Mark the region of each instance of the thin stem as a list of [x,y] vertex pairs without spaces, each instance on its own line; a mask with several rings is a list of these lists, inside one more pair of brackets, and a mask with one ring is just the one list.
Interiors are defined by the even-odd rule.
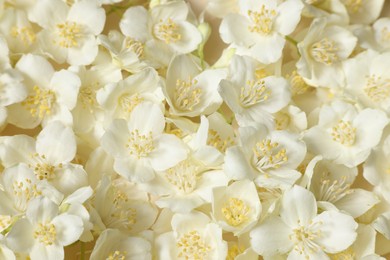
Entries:
[[297,46],[298,43],[299,42],[294,39],[288,36],[285,36],[285,39],[294,45]]

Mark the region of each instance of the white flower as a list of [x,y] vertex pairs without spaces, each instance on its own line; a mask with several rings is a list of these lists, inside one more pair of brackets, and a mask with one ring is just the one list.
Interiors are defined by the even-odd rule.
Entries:
[[165,119],[163,113],[158,105],[149,102],[145,102],[135,107],[128,122],[123,119],[118,119],[114,120],[101,139],[101,145],[108,153],[115,158],[114,168],[119,174],[132,181],[139,182],[147,182],[154,178],[155,171],[163,171],[173,166],[187,157],[187,149],[180,139],[173,135],[163,133],[165,125]]
[[128,182],[123,179],[119,179],[115,181],[111,181],[108,177],[103,177],[99,186],[97,187],[96,192],[92,201],[92,205],[98,214],[97,219],[99,219],[94,222],[103,224],[98,229],[97,231],[101,231],[99,229],[114,228],[119,229],[123,232],[131,234],[136,234],[150,228],[156,219],[158,212],[155,206],[149,202],[147,193],[140,191],[135,185]]
[[212,211],[213,215],[212,215],[216,222],[220,225],[222,229],[233,233],[236,237],[248,231],[256,224],[261,212],[261,206],[254,183],[247,180],[241,180],[233,183],[227,187],[217,187],[213,189]]
[[348,248],[355,240],[357,235],[356,230],[358,226],[352,217],[335,211],[325,211],[317,216],[317,207],[314,195],[310,192],[299,186],[295,186],[284,194],[280,216],[272,216],[251,231],[251,243],[255,252],[269,257],[288,253],[288,259],[328,259],[325,253],[338,253]]
[[179,55],[173,58],[168,68],[166,79],[166,85],[163,89],[165,96],[170,107],[170,113],[174,115],[194,117],[203,114],[210,114],[216,111],[222,102],[222,100],[217,90],[220,80],[224,78],[226,74],[226,71],[222,69],[207,69],[203,71],[202,70],[198,60],[194,57],[189,55]]
[[130,236],[116,229],[107,229],[102,232],[97,240],[93,250],[91,254],[91,259],[97,260],[116,259],[135,259],[150,260],[152,259],[151,244],[145,239],[140,237]]
[[28,252],[30,257],[33,260],[48,259],[64,259],[64,251],[63,247],[69,245],[78,240],[83,230],[83,222],[79,217],[65,213],[63,214],[59,214],[58,206],[49,199],[45,197],[40,197],[30,201],[26,214],[26,218],[21,219],[15,223],[7,237],[7,243],[11,249],[17,252]]
[[307,118],[305,112],[302,111],[299,107],[291,105],[290,105],[275,114],[274,115],[275,126],[276,130],[288,130],[292,132],[299,133],[302,131],[307,129]]
[[345,6],[348,12],[350,18],[350,22],[352,23],[363,24],[369,24],[376,20],[379,16],[383,7],[385,0],[369,0],[371,1],[363,0],[340,0]]
[[225,259],[227,254],[227,244],[222,238],[222,231],[216,224],[211,222],[209,218],[205,214],[196,211],[186,214],[175,214],[172,219],[171,224],[173,231],[165,233],[157,237],[155,241],[155,252],[158,259],[202,259],[206,260]]
[[343,164],[349,167],[354,167],[366,160],[370,153],[372,148],[379,143],[384,128],[388,123],[388,119],[385,113],[381,111],[367,108],[359,112],[356,108],[349,104],[339,101],[335,101],[329,105],[322,107],[320,111],[318,125],[311,128],[306,132],[304,138],[309,150],[316,154],[322,155],[324,159],[332,160],[338,164]]
[[353,184],[357,175],[357,168],[349,168],[342,165],[338,165],[325,160],[321,160],[320,156],[313,159],[308,165],[304,174],[310,177],[310,181],[307,187],[315,196],[319,207],[325,210],[337,209],[346,212],[355,218],[361,216],[379,202],[378,198],[373,193],[363,189],[356,189],[351,187]]
[[73,73],[67,70],[54,71],[53,67],[47,60],[40,56],[29,54],[23,56],[17,63],[15,68],[23,74],[24,78],[24,83],[28,91],[28,96],[24,101],[8,107],[9,116],[8,121],[17,126],[23,128],[34,128],[41,123],[45,125],[50,121],[59,120],[68,125],[72,125],[72,117],[70,110],[75,107],[80,84],[80,79]]
[[87,175],[82,166],[70,162],[75,158],[76,152],[76,142],[74,134],[71,128],[64,126],[60,121],[54,121],[46,126],[39,134],[36,141],[34,138],[24,135],[18,135],[6,138],[1,145],[0,156],[5,166],[9,167],[22,162],[32,169],[37,180],[46,180],[58,190],[66,195],[70,194],[79,188],[87,185]]
[[226,152],[224,170],[228,176],[234,180],[248,179],[253,180],[258,186],[269,187],[279,187],[283,188],[291,186],[300,176],[299,172],[295,170],[305,157],[306,151],[306,147],[304,143],[298,139],[298,136],[286,131],[274,131],[270,132],[264,127],[258,128],[248,127],[240,128],[241,145],[229,147]]
[[130,116],[135,107],[143,102],[148,101],[153,103],[160,104],[162,100],[160,92],[160,79],[156,71],[151,68],[147,68],[141,71],[115,83],[109,83],[97,92],[97,101],[105,111],[107,117],[129,119]]
[[187,17],[189,13],[189,6],[183,1],[174,1],[169,3],[158,5],[151,8],[149,12],[144,7],[140,6],[131,7],[127,9],[122,18],[119,25],[122,32],[128,39],[135,48],[143,48],[146,56],[153,57],[153,61],[157,62],[162,66],[166,66],[169,62],[173,54],[182,54],[189,53],[195,50],[202,41],[202,37],[200,33],[194,25],[187,21]]
[[301,56],[296,65],[298,69],[298,73],[311,85],[315,86],[330,87],[336,88],[342,86],[344,78],[341,62],[349,57],[356,45],[357,39],[352,33],[343,27],[335,25],[327,25],[327,21],[324,17],[313,21],[303,40],[297,45]]
[[240,13],[235,14],[228,14],[223,19],[219,30],[221,37],[225,43],[232,43],[238,47],[237,51],[249,55],[266,64],[275,62],[281,58],[283,49],[285,42],[285,36],[292,33],[300,20],[300,15],[303,8],[303,3],[299,0],[289,0],[282,2],[275,0],[239,0]]
[[248,57],[234,56],[231,61],[229,70],[230,78],[220,81],[219,91],[224,101],[235,114],[235,117],[241,127],[255,123],[268,123],[273,120],[271,114],[277,112],[287,105],[290,100],[289,84],[288,81],[281,77],[271,76],[267,76],[267,72],[259,66],[260,64],[255,60]]
[[64,1],[58,0],[42,0],[36,2],[29,14],[30,20],[40,25],[44,29],[38,34],[40,46],[45,53],[59,63],[67,62],[72,65],[88,65],[92,63],[98,52],[98,45],[96,36],[102,32],[105,22],[105,13],[103,8],[99,7],[95,1],[84,0],[76,2],[70,8]]
[[390,53],[386,53],[380,54],[370,50],[362,53],[344,62],[344,69],[346,77],[346,91],[351,94],[353,98],[357,99],[364,107],[368,107],[381,109],[390,114],[390,71],[389,67]]

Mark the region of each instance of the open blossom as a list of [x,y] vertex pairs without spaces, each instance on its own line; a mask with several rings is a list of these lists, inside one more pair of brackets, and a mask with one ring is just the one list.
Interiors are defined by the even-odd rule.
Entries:
[[186,20],[189,13],[188,5],[183,1],[173,1],[168,3],[155,6],[148,11],[142,6],[131,7],[127,9],[122,18],[119,25],[122,32],[128,38],[129,48],[138,49],[142,49],[146,56],[153,57],[153,61],[158,62],[160,66],[166,66],[169,62],[173,54],[182,54],[189,53],[195,50],[202,41],[202,35],[194,25]]
[[370,153],[371,149],[379,143],[384,128],[388,123],[388,119],[385,113],[381,111],[368,108],[358,112],[355,107],[347,103],[339,101],[335,101],[329,105],[323,106],[320,111],[318,125],[311,128],[306,132],[304,138],[309,150],[316,154],[321,154],[325,159],[332,160],[336,163],[345,165],[348,167],[354,167],[366,160]]
[[269,76],[266,70],[262,68],[256,60],[248,57],[242,57],[237,55],[232,58],[230,66],[228,79],[222,79],[218,90],[224,101],[234,113],[236,119],[241,126],[255,123],[267,123],[272,120],[271,114],[277,112],[289,103],[290,99],[289,84],[287,80],[281,77]]
[[297,63],[298,72],[310,85],[317,86],[338,88],[342,86],[344,78],[342,67],[342,61],[347,59],[351,54],[354,49],[358,39],[349,31],[341,26],[333,25],[327,25],[328,21],[324,18],[320,18],[313,21],[304,39],[297,45],[301,56]]
[[8,107],[8,122],[22,128],[35,128],[41,123],[44,125],[51,121],[59,120],[65,124],[71,125],[73,120],[70,111],[76,106],[78,92],[81,82],[77,75],[67,70],[55,71],[51,64],[41,56],[29,54],[23,56],[18,62],[15,67],[21,73],[24,78],[24,84],[27,89],[27,96],[24,101],[14,104]]
[[103,9],[97,5],[95,1],[84,0],[76,2],[70,8],[64,1],[58,0],[43,0],[37,2],[31,10],[29,15],[30,19],[40,25],[43,29],[38,35],[40,45],[46,55],[59,63],[67,62],[72,65],[88,65],[92,63],[98,52],[98,46],[96,36],[102,32],[105,21],[105,13]]
[[350,18],[350,22],[354,23],[369,24],[379,17],[381,11],[385,0],[373,0],[369,1],[365,0],[340,0],[345,6],[348,12]]
[[243,233],[248,231],[256,224],[261,212],[261,204],[257,194],[256,187],[253,182],[246,180],[242,180],[233,183],[227,187],[217,187],[213,189],[213,194],[212,207],[213,217],[223,230],[233,232],[236,237]]
[[128,123],[123,119],[118,119],[114,120],[102,138],[101,143],[102,147],[115,159],[114,168],[119,174],[132,181],[139,182],[147,182],[154,178],[156,171],[163,171],[173,166],[186,157],[187,152],[184,143],[174,135],[163,133],[165,125],[165,118],[159,106],[150,102],[145,102],[135,107],[131,114]]
[[26,218],[20,219],[15,223],[7,237],[7,242],[10,248],[17,252],[28,253],[32,260],[47,259],[64,259],[64,251],[63,247],[69,245],[78,240],[83,230],[83,221],[77,216],[65,213],[60,214],[58,206],[49,199],[45,197],[38,197],[29,203],[26,214]]
[[198,59],[189,55],[177,55],[171,62],[168,68],[166,79],[166,85],[163,89],[165,96],[170,107],[170,113],[174,115],[194,117],[203,114],[210,114],[216,111],[222,102],[222,100],[217,90],[220,80],[224,78],[226,74],[225,69],[210,69],[202,70]]
[[275,62],[281,58],[283,49],[285,44],[285,36],[292,33],[300,20],[300,16],[303,6],[301,0],[289,0],[282,2],[275,0],[268,1],[264,0],[239,0],[239,13],[235,13],[227,14],[222,21],[219,31],[224,42],[237,46],[238,53],[249,55],[266,64]]
[[251,244],[256,253],[270,257],[281,255],[288,254],[288,259],[328,259],[325,253],[337,253],[346,249],[355,241],[357,234],[356,235],[357,224],[351,216],[335,211],[325,211],[317,215],[317,207],[315,199],[312,193],[299,186],[295,186],[284,193],[280,216],[272,216],[251,231]]
[[159,259],[203,259],[207,260],[220,259],[225,259],[227,254],[227,244],[222,238],[222,230],[204,214],[196,211],[186,214],[175,214],[172,218],[171,224],[173,231],[162,234],[156,238],[155,243],[156,254]]

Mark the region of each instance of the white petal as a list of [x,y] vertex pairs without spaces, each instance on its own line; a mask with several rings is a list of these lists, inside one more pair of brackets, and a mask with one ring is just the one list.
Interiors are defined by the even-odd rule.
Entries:
[[240,180],[245,179],[247,178],[251,180],[256,176],[253,169],[245,155],[239,146],[235,146],[228,148],[226,151],[225,160],[224,171],[228,177],[234,180]]
[[356,218],[360,216],[366,212],[379,202],[379,200],[375,194],[371,192],[361,189],[354,189],[351,193],[346,195],[341,199],[334,203],[337,208],[344,211],[348,212],[352,217]]
[[21,72],[29,78],[30,82],[27,82],[33,86],[34,83],[40,87],[47,88],[54,73],[54,70],[52,66],[46,59],[42,57],[37,55],[28,54],[23,56],[18,62],[15,67]]
[[55,244],[48,246],[42,243],[35,243],[35,244],[30,253],[31,260],[36,259],[64,259],[64,251],[63,247],[57,244]]
[[80,1],[74,3],[69,11],[68,15],[67,20],[76,22],[88,27],[89,30],[92,30],[92,33],[96,35],[100,34],[102,32],[105,22],[105,18],[106,18],[104,9],[99,7],[94,1]]
[[293,246],[293,242],[289,238],[290,233],[292,232],[291,228],[286,225],[280,218],[276,217],[271,217],[260,225],[252,230],[250,233],[250,242],[252,247],[254,251],[260,255],[268,255],[270,256],[279,254],[283,254],[289,251]]
[[83,231],[83,223],[80,217],[73,215],[65,214],[61,214],[53,219],[51,223],[55,226],[56,229],[57,239],[63,247],[69,245],[78,240]]
[[130,116],[129,123],[128,121],[129,130],[131,131],[136,129],[142,134],[147,134],[152,133],[152,135],[157,135],[162,133],[164,129],[165,125],[165,118],[163,113],[161,110],[160,106],[150,102],[143,102],[135,107]]
[[80,43],[80,47],[76,48],[70,48],[68,49],[67,62],[72,65],[90,65],[95,59],[98,53],[98,43],[96,37],[93,35],[85,35],[82,43]]
[[19,252],[29,252],[29,251],[34,244],[33,233],[34,232],[32,224],[26,219],[21,219],[14,224],[11,230],[7,236],[7,245],[13,250]]
[[348,248],[355,240],[357,235],[356,230],[358,225],[351,216],[334,211],[325,211],[313,219],[313,223],[319,223],[318,228],[321,232],[321,236],[315,238],[315,242],[319,245],[324,247],[324,251],[328,253],[336,253],[344,250]]
[[292,33],[296,27],[300,20],[301,16],[301,12],[304,6],[300,0],[287,0],[279,5],[278,8],[278,15],[276,18],[275,22],[275,26],[277,31],[284,35],[288,35]]
[[153,179],[155,175],[155,171],[154,170],[151,166],[149,162],[149,160],[143,159],[140,160],[136,158],[128,158],[126,159],[116,159],[114,163],[114,169],[122,176],[126,178],[131,181],[138,182],[147,182]]
[[126,121],[122,119],[115,119],[112,123],[103,136],[101,140],[101,145],[106,152],[115,158],[120,157],[124,157],[129,153],[126,149],[126,143],[128,142],[127,137],[129,133]]
[[2,163],[5,167],[9,167],[19,163],[23,162],[27,164],[31,161],[31,155],[35,154],[35,141],[32,137],[25,135],[19,135],[5,138],[0,146],[0,156]]
[[59,210],[57,205],[48,198],[46,197],[41,196],[34,199],[29,202],[26,213],[27,218],[33,223],[49,222],[56,216],[57,216]]
[[123,34],[132,38],[139,41],[144,42],[149,38],[149,27],[148,29],[149,16],[148,12],[144,7],[140,6],[135,6],[137,7],[132,7],[126,10],[126,11],[123,15],[121,20],[119,24],[121,31]]
[[77,147],[76,144],[76,140],[73,132],[71,128],[66,126],[62,123],[58,121],[53,122],[48,124],[40,133],[37,138],[36,147],[37,151],[40,155],[44,155],[47,159],[52,165],[56,165],[60,163],[66,163],[71,161],[75,156]]
[[[277,33],[274,33],[268,36],[263,36],[255,44],[251,47],[250,52],[254,58],[255,58],[261,62],[267,64],[273,63],[280,59],[281,58],[286,39]],[[266,50],[268,51],[263,51]]]
[[66,3],[60,0],[40,0],[34,4],[32,10],[29,11],[29,19],[34,22],[38,23],[41,27],[46,28],[54,27],[58,23],[65,21],[69,8]]
[[299,225],[308,225],[312,219],[316,216],[317,212],[317,206],[315,198],[313,194],[309,191],[299,186],[295,185],[294,187],[284,193],[280,215],[284,222],[291,227],[295,227]]
[[249,32],[250,21],[245,17],[239,14],[228,14],[222,21],[219,29],[220,35],[222,39],[225,43],[232,43],[236,44],[240,46],[250,47],[252,45],[256,42],[257,38],[254,33]]
[[159,171],[163,171],[174,166],[179,162],[183,160],[187,157],[187,149],[183,142],[180,139],[173,135],[167,134],[163,134],[154,141],[155,149],[149,154],[150,162],[154,170]]

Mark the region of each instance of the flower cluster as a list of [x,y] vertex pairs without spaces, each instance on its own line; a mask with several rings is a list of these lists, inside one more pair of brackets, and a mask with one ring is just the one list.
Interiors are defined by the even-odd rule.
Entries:
[[0,259],[58,260],[63,259],[121,260],[176,259],[198,260],[305,259],[381,259],[390,252],[390,66],[390,18],[381,14],[386,0],[207,0],[199,10],[200,1],[168,0],[0,0]]

